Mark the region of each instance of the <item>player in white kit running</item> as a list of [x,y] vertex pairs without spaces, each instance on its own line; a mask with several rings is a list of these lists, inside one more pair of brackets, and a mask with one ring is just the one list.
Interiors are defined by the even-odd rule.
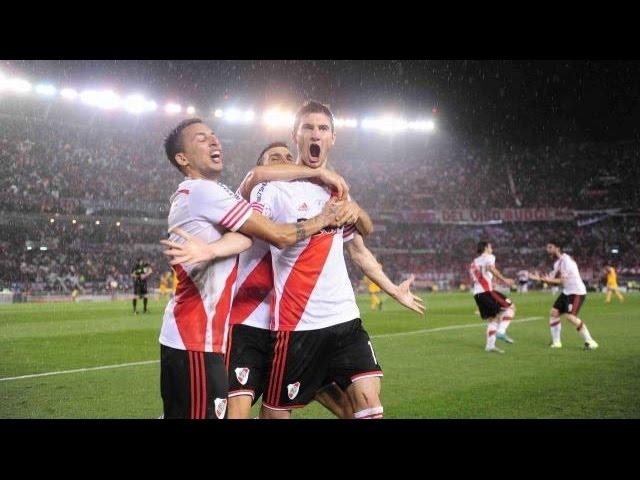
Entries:
[[508,286],[513,285],[513,280],[503,276],[496,267],[491,243],[481,240],[477,245],[477,253],[481,254],[474,259],[469,268],[469,272],[473,281],[473,288],[472,292],[482,318],[488,320],[485,351],[492,353],[505,353],[495,346],[496,338],[510,344],[514,342],[506,333],[507,329],[515,314],[515,306],[511,300],[493,288],[492,280],[494,275]]
[[577,316],[586,298],[586,288],[581,278],[577,264],[573,258],[562,251],[562,245],[557,239],[547,243],[546,248],[547,253],[555,260],[553,270],[548,276],[541,276],[537,274],[529,274],[530,279],[562,287],[562,292],[551,309],[549,323],[552,339],[551,348],[561,348],[561,315],[564,315],[572,323],[583,338],[585,350],[593,350],[598,348],[598,343],[592,338],[586,324]]

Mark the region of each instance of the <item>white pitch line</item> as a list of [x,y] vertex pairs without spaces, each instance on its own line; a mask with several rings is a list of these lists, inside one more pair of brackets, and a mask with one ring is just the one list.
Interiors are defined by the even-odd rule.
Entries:
[[[145,361],[95,367],[85,368],[70,370],[58,371],[10,377],[0,378],[0,381],[6,381],[41,377],[64,374],[119,368],[157,363],[160,361],[158,360]],[[388,334],[375,335],[371,336],[372,339],[393,337],[434,332],[484,326],[487,323],[478,323],[476,324],[468,324],[434,328]],[[513,320],[512,323],[526,322],[544,318],[539,316],[534,317],[528,317],[521,319]]]
[[[417,330],[411,331],[394,333],[390,334],[384,334],[371,336],[371,338],[382,338],[411,335],[414,334],[435,332],[467,328],[475,327],[479,327],[486,326],[486,322],[484,323],[468,324],[434,328],[430,329]],[[540,319],[545,318],[540,316],[533,317],[527,317],[520,319],[511,321],[511,323],[515,323],[526,322]]]
[[85,368],[70,370],[49,372],[36,374],[25,375],[21,376],[0,378],[0,381],[5,381],[29,378],[32,378],[48,376],[63,374],[84,372],[89,371],[109,369],[119,368],[131,366],[150,364],[159,362],[159,360],[151,360],[149,361],[145,361],[128,363],[124,364],[108,365],[96,367]]

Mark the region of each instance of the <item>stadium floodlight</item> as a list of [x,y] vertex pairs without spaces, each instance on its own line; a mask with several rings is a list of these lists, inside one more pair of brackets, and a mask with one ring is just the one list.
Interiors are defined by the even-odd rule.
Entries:
[[174,114],[179,113],[183,110],[182,109],[181,105],[174,103],[167,103],[164,108],[165,112],[169,114]]
[[193,115],[195,112],[195,107],[191,106],[187,107],[186,111],[188,115]]
[[620,251],[616,248],[613,248],[611,251],[612,254],[618,254],[619,252]]
[[54,223],[55,221],[55,219],[54,218],[50,218],[50,223]]
[[266,110],[263,115],[263,122],[269,127],[287,127],[291,128],[293,125],[295,120],[295,116],[292,112],[288,111],[282,111],[277,107]]
[[148,100],[143,96],[139,94],[134,94],[126,97],[126,98],[123,102],[124,109],[133,114],[138,114],[146,112],[155,110],[158,106],[153,102]]
[[10,78],[4,79],[0,78],[0,92],[4,91],[4,90],[15,93],[24,93],[29,92],[32,88],[31,83],[26,80],[18,78]]
[[100,220],[96,220],[95,223],[96,225],[100,225]]
[[235,108],[231,108],[225,112],[224,119],[232,123],[246,123],[244,124],[252,123],[255,117],[255,113],[253,110],[249,110],[243,111],[239,109]]
[[356,119],[340,118],[335,118],[334,121],[334,125],[337,127],[345,127],[354,128],[358,126],[358,122]]
[[214,116],[217,118],[219,118],[223,117],[224,113],[222,109],[216,109],[214,112]]
[[35,88],[36,93],[40,94],[41,95],[48,96],[50,97],[55,95],[57,91],[57,90],[53,85],[49,84],[38,84]]
[[116,108],[121,105],[122,101],[119,95],[110,90],[97,91],[95,90],[85,90],[80,94],[80,98],[83,103],[103,109],[108,110]]
[[60,91],[60,95],[64,98],[68,99],[69,100],[74,100],[78,97],[78,93],[75,89],[69,88],[65,88]]
[[40,246],[40,251],[47,251],[47,247],[45,246]]
[[408,128],[412,130],[419,131],[433,131],[435,128],[435,123],[431,120],[426,121],[424,120],[418,120],[420,121],[409,122],[408,124]]
[[72,224],[76,224],[77,222],[76,218],[75,220],[74,218],[72,221]]
[[405,120],[387,115],[382,117],[365,118],[361,123],[362,128],[366,129],[377,130],[383,133],[394,133],[406,130],[408,128],[408,124]]
[[120,220],[119,222],[118,220],[116,223],[116,227],[117,225],[119,227],[121,224]]

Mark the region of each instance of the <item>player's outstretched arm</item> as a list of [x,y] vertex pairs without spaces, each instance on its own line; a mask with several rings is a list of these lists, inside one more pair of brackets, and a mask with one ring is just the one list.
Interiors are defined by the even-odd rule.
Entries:
[[344,210],[337,220],[339,226],[351,224],[355,224],[356,228],[361,235],[365,237],[371,234],[373,230],[373,224],[370,217],[367,212],[363,209],[354,201],[345,201]]
[[548,284],[559,285],[563,285],[564,281],[560,278],[554,278],[551,274],[544,276],[541,275],[537,272],[534,274],[529,273],[528,277],[532,280],[537,281],[544,282]]
[[303,165],[289,164],[278,164],[269,166],[258,166],[253,168],[246,176],[239,188],[239,192],[243,198],[249,200],[252,189],[257,185],[263,182],[274,181],[289,181],[299,179],[315,179],[337,191],[338,199],[346,198],[349,188],[343,177],[336,173],[325,168],[311,168]]
[[259,238],[273,245],[278,248],[283,248],[294,244],[311,236],[324,228],[337,225],[336,219],[341,213],[341,204],[332,199],[325,204],[321,213],[307,220],[295,223],[283,224],[275,223],[268,218],[254,211],[249,218],[238,230],[246,235]]
[[232,232],[225,233],[222,238],[214,242],[208,243],[197,237],[177,227],[170,231],[183,238],[185,242],[181,244],[167,240],[161,240],[162,244],[168,247],[163,253],[169,257],[171,265],[182,264],[186,265],[203,262],[238,254],[250,248],[252,244],[252,239],[240,233]]
[[514,284],[514,280],[506,277],[502,275],[502,274],[494,265],[490,265],[488,268],[495,276],[508,286],[510,287]]
[[424,301],[410,291],[410,287],[413,282],[415,277],[413,275],[399,285],[395,285],[387,276],[384,272],[380,264],[372,253],[365,245],[362,236],[356,232],[353,239],[344,245],[354,263],[359,266],[369,279],[375,283],[399,303],[423,316],[425,309]]

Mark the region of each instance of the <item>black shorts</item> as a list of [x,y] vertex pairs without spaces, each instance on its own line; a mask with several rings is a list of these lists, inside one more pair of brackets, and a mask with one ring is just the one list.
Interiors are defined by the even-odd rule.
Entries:
[[508,308],[512,305],[512,301],[499,292],[495,291],[491,291],[489,292],[484,292],[474,295],[474,298],[479,309],[480,313],[482,319],[487,319],[495,317],[501,311]]
[[198,352],[176,349],[161,344],[161,393],[163,401],[165,419],[173,418],[188,419],[219,419],[226,418],[228,384],[223,355],[219,353],[205,352]]
[[557,310],[562,314],[568,313],[577,316],[583,304],[586,299],[586,295],[569,295],[561,294],[556,300],[554,304],[553,303],[553,308]]
[[289,331],[273,332],[275,336],[268,387],[263,398],[263,405],[273,409],[289,409],[303,407],[313,400],[318,390],[334,380],[343,391],[353,382],[361,378],[382,376],[382,370],[375,356],[369,336],[363,327],[360,318],[322,329],[304,331]]
[[251,395],[253,405],[264,392],[268,381],[271,364],[272,343],[272,331],[265,329],[238,324],[232,326],[229,336],[226,362],[228,374],[229,388],[229,397],[244,395]]
[[134,295],[140,296],[144,296],[148,294],[147,280],[135,280],[134,283]]

